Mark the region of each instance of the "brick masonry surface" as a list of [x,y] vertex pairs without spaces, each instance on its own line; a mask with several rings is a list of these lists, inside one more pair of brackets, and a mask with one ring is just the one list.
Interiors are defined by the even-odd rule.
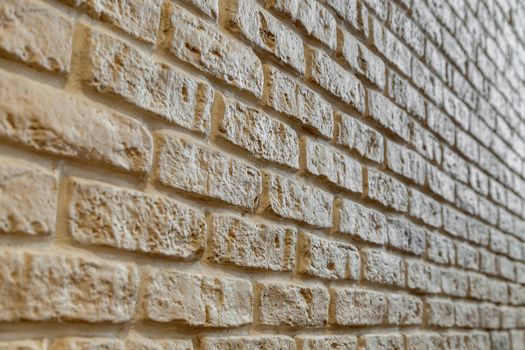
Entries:
[[525,3],[521,0],[0,0],[0,350],[525,350]]

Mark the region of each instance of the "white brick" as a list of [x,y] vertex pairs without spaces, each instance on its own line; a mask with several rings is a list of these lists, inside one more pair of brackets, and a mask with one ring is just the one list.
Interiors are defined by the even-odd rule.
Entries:
[[422,157],[416,153],[394,142],[387,140],[386,154],[387,166],[390,170],[411,180],[420,185],[425,184],[425,175],[426,163]]
[[217,337],[205,336],[202,340],[202,350],[214,350],[237,349],[272,349],[295,350],[295,344],[294,339],[286,336],[273,336],[260,335],[256,336],[233,336]]
[[389,218],[388,223],[388,243],[391,247],[420,256],[425,252],[426,246],[426,231],[422,228],[406,220],[394,218]]
[[387,240],[389,229],[386,216],[379,212],[356,203],[342,199],[336,207],[336,218],[334,227],[337,232],[345,234],[349,234],[361,240],[378,244],[384,244]]
[[416,190],[410,189],[410,215],[424,222],[424,223],[434,227],[441,227],[442,224],[441,207],[440,203]]
[[373,169],[368,169],[367,179],[368,189],[368,197],[379,202],[383,205],[394,209],[401,212],[406,212],[408,209],[408,192],[406,186],[392,177]]
[[368,97],[368,107],[367,116],[405,141],[410,141],[409,117],[404,111],[395,105],[393,103],[380,93],[376,91],[368,89],[367,91]]
[[429,326],[446,327],[452,327],[455,323],[455,315],[454,304],[449,301],[437,299],[430,299],[426,301],[426,310],[428,317],[427,322]]

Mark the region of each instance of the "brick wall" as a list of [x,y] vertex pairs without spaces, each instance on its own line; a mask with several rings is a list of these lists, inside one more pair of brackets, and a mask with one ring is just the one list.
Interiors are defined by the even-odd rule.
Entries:
[[525,350],[525,3],[514,0],[0,0],[0,350],[65,350],[392,349],[397,350],[478,349]]

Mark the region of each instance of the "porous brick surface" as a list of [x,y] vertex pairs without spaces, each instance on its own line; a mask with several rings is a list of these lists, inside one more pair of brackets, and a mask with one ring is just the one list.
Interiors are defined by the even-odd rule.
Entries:
[[0,350],[525,350],[525,2],[513,0],[0,0]]

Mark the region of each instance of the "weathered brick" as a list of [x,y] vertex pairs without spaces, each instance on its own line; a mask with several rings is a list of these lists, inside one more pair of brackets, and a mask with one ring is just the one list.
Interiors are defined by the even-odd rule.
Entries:
[[262,224],[257,224],[234,216],[220,215],[213,215],[206,255],[208,260],[218,263],[236,265],[241,267],[280,271],[290,271],[294,268],[295,264],[296,230],[288,227]]
[[332,221],[333,195],[320,189],[288,179],[280,175],[272,174],[265,174],[265,193],[266,197],[260,207],[268,212],[272,213],[285,218],[302,221],[313,226],[325,228],[331,227]]
[[125,348],[128,350],[160,350],[164,349],[179,350],[193,350],[193,345],[191,339],[178,339],[166,338],[162,339],[147,338],[143,336],[139,335],[135,333],[132,333],[126,337],[125,342]]
[[309,48],[307,55],[307,63],[306,74],[309,80],[315,83],[333,95],[354,108],[359,112],[363,112],[365,107],[365,93],[362,83],[351,73],[338,64],[323,51],[315,48]]
[[421,156],[405,147],[391,141],[387,140],[386,147],[386,162],[388,169],[411,180],[420,185],[425,184],[425,178],[426,162]]
[[417,226],[406,220],[394,218],[388,218],[388,243],[391,247],[420,256],[424,253],[426,246],[426,231],[422,228]]
[[144,293],[144,317],[155,322],[178,322],[193,326],[216,327],[232,327],[247,324],[253,322],[252,307],[253,296],[251,283],[243,279],[215,277],[181,272],[171,269],[152,269],[148,270]]
[[278,112],[282,113],[289,117],[300,122],[304,127],[317,133],[327,138],[331,138],[333,133],[333,125],[332,108],[330,104],[323,99],[315,92],[299,82],[295,79],[270,65],[264,65],[265,79],[264,91],[261,102],[264,105],[271,107]]
[[433,165],[427,164],[427,182],[430,189],[433,192],[450,202],[454,202],[455,198],[455,183],[453,179]]
[[306,33],[311,36],[327,45],[330,49],[334,49],[336,45],[336,21],[332,14],[317,2],[313,0],[278,0],[274,1],[265,1],[266,6],[289,18],[296,24],[303,28]]
[[[469,129],[470,116],[470,112],[466,104],[461,101],[455,94],[448,89],[444,89],[443,94],[443,98],[444,102],[443,105],[446,112],[450,117],[454,120],[465,130]],[[456,137],[457,142],[460,137]],[[460,130],[458,128],[457,132],[458,134]]]
[[301,233],[299,237],[298,246],[298,272],[304,274],[315,277],[334,279],[348,279],[359,280],[361,267],[359,252],[356,247],[349,244],[323,239],[307,233]]
[[495,229],[490,230],[490,249],[494,252],[498,253],[507,254],[508,250],[508,243],[507,236],[503,233],[502,232]]
[[46,340],[8,340],[6,341],[0,341],[0,349],[3,350],[46,350]]
[[410,215],[418,219],[431,226],[439,228],[442,224],[441,205],[440,203],[418,191],[410,188]]
[[479,326],[479,309],[477,303],[472,303],[458,302],[454,304],[455,308],[455,325],[459,327],[475,328]]
[[408,82],[392,71],[389,71],[388,76],[388,96],[394,100],[397,104],[419,119],[424,120],[426,115],[425,112],[425,103],[423,98]]
[[461,209],[475,216],[478,215],[479,209],[478,199],[479,197],[475,192],[468,187],[457,183],[456,192],[456,206]]
[[363,193],[363,171],[361,166],[358,162],[347,156],[323,144],[315,142],[312,138],[304,137],[301,140],[302,145],[303,165],[307,172],[353,192],[359,193]]
[[443,100],[443,85],[437,76],[428,69],[419,59],[413,58],[412,60],[411,73],[412,79],[414,83],[418,88],[422,89],[425,94],[435,103],[440,106]]
[[300,336],[296,337],[297,347],[298,345],[298,350],[306,350],[329,349],[338,349],[338,348],[346,350],[357,350],[358,348],[357,337],[349,335],[327,335],[325,336]]
[[392,177],[385,174],[374,169],[368,169],[367,173],[368,197],[379,202],[383,205],[394,209],[398,211],[405,212],[408,210],[408,192],[406,186]]
[[287,66],[301,74],[304,74],[304,65],[305,61],[303,43],[300,37],[267,11],[262,8],[255,0],[229,0],[224,9],[224,22],[226,28],[235,33],[239,33],[257,48],[273,56]]
[[409,49],[403,44],[387,29],[378,21],[374,19],[371,23],[372,36],[371,34],[373,47],[379,51],[386,59],[394,65],[406,75],[410,76],[410,68],[411,54]]
[[[411,130],[410,131],[411,139],[410,143],[414,148],[417,152],[430,161],[440,164],[442,160],[442,148],[440,142],[431,132],[426,129],[419,123],[411,122],[410,125]],[[429,164],[427,162],[427,170]]]
[[74,97],[56,89],[5,73],[0,73],[0,137],[36,150],[59,156],[106,164],[124,171],[143,173],[149,171],[151,164],[153,142],[150,134],[139,122],[79,98]]
[[495,303],[504,304],[508,304],[509,300],[509,288],[507,283],[503,281],[492,279],[488,279],[489,300]]
[[362,250],[363,256],[363,278],[367,281],[382,284],[403,287],[405,286],[405,265],[403,261],[400,257],[385,252],[379,249],[365,248],[367,249]]
[[323,327],[327,325],[328,318],[329,295],[327,290],[322,287],[306,287],[294,284],[279,282],[271,282],[258,282],[257,287],[259,296],[257,302],[259,306],[259,322],[264,325],[276,325],[299,327]]
[[56,173],[30,164],[1,157],[0,162],[0,232],[10,234],[49,235],[54,233],[57,204],[58,183]]
[[206,237],[206,223],[204,219],[204,215],[163,196],[147,194],[137,191],[129,190],[79,178],[73,178],[69,181],[68,230],[75,240],[81,243],[108,246],[126,250],[167,256],[177,258],[191,260],[198,258],[204,250]]
[[403,42],[407,44],[419,57],[423,56],[425,47],[425,41],[423,33],[413,21],[409,18],[408,14],[399,7],[393,3],[390,3],[389,8],[389,13],[388,24],[392,31],[401,38]]
[[423,318],[423,303],[420,298],[409,296],[391,294],[387,296],[388,309],[387,316],[387,323],[391,325],[417,325],[422,324]]
[[384,323],[387,311],[387,298],[381,293],[359,289],[347,288],[332,288],[331,291],[332,296],[331,300],[330,313],[331,323],[336,325],[343,326],[379,325]]
[[479,262],[480,258],[479,257],[478,250],[470,245],[465,243],[456,243],[457,259],[457,265],[465,269],[473,270],[475,271],[479,270]]
[[456,258],[455,247],[454,242],[450,239],[444,236],[437,233],[429,233],[427,236],[427,241],[428,245],[427,252],[428,258],[432,261],[439,263],[446,264],[455,264]]
[[0,288],[0,321],[74,321],[119,323],[131,320],[134,313],[139,286],[139,280],[136,268],[131,265],[85,258],[56,251],[52,253],[43,251],[27,252],[4,249],[0,254],[1,267],[0,278],[3,281]]
[[200,19],[176,4],[166,3],[164,16],[167,22],[163,24],[161,45],[163,49],[177,58],[227,83],[252,94],[259,99],[262,95],[263,75],[262,65],[258,58],[249,50],[236,41],[217,30],[215,26]]
[[429,326],[446,327],[450,327],[454,326],[455,322],[455,315],[454,304],[449,301],[438,299],[429,299],[425,302],[426,312],[428,316],[427,322]]
[[148,43],[154,43],[156,39],[159,25],[162,0],[131,0],[124,3],[114,3],[110,1],[84,0],[60,0],[76,7],[83,9],[92,17],[108,23],[130,35],[138,39]]
[[489,300],[489,292],[488,288],[489,288],[488,278],[481,274],[469,273],[469,296],[475,299],[480,300]]
[[447,269],[442,270],[441,274],[442,280],[442,290],[444,294],[452,296],[461,297],[466,297],[468,290],[468,278],[466,273],[462,271],[454,269]]
[[496,260],[496,255],[484,249],[480,249],[479,251],[480,257],[480,271],[484,272],[484,273],[492,275],[496,275],[497,271]]
[[280,336],[256,335],[258,336],[235,336],[215,337],[207,336],[203,337],[201,342],[203,350],[215,350],[238,349],[272,349],[295,350],[295,343],[292,337]]
[[430,66],[433,71],[443,80],[446,81],[446,72],[447,74],[446,68],[447,60],[438,48],[428,39],[426,42],[424,60],[426,64]]
[[386,242],[388,237],[389,228],[386,216],[377,211],[347,200],[341,199],[336,207],[335,216],[336,214],[334,228],[338,233],[349,234],[361,240],[378,244],[382,244]]
[[488,176],[476,167],[471,165],[469,165],[469,183],[471,187],[479,193],[483,195],[487,195],[488,193]]
[[480,324],[479,324],[482,328],[489,329],[498,329],[501,324],[501,313],[497,306],[493,304],[487,304],[483,303],[485,304],[480,304],[479,309],[479,320]]
[[435,266],[419,260],[406,260],[407,272],[407,284],[408,288],[419,292],[434,293],[439,293],[441,290],[441,270]]
[[405,141],[410,141],[409,117],[404,111],[395,105],[383,95],[376,91],[368,89],[367,91],[368,95],[368,105],[367,116]]
[[521,330],[511,330],[510,332],[512,348],[514,350],[524,350],[525,348],[525,331]]
[[466,133],[460,130],[457,130],[456,135],[456,145],[461,153],[466,157],[472,161],[477,163],[478,161],[479,154],[477,141]]
[[252,154],[257,158],[276,162],[294,168],[299,168],[299,139],[296,133],[292,128],[281,122],[256,109],[234,100],[225,99],[224,114],[220,117],[219,126],[218,125],[220,135],[232,143],[246,150]]
[[447,349],[446,337],[441,335],[437,333],[414,333],[412,334],[405,334],[406,344],[406,350],[430,350]]
[[337,144],[349,149],[354,150],[361,156],[381,164],[383,160],[384,152],[384,138],[380,133],[357,120],[345,114],[337,112],[336,115],[336,120],[335,137]]
[[9,57],[35,67],[49,71],[64,74],[68,73],[70,68],[70,54],[72,46],[73,28],[73,22],[45,4],[31,0],[5,0],[0,5],[0,17],[4,23],[0,29],[0,55]]
[[364,335],[359,337],[360,341],[363,350],[404,350],[404,345],[403,338],[401,334],[385,334],[375,335]]
[[217,199],[234,205],[238,205],[248,208],[255,208],[259,196],[261,192],[261,174],[256,168],[231,158],[223,154],[167,131],[160,131],[157,135],[159,139],[157,173],[157,178],[162,184],[175,189]]
[[445,231],[453,236],[459,237],[464,239],[468,239],[467,224],[467,217],[460,212],[448,206],[443,206],[443,227]]
[[450,145],[454,145],[455,141],[455,135],[456,129],[455,125],[451,119],[437,108],[431,104],[427,104],[427,123],[428,127],[436,133],[442,138]]
[[340,30],[339,34],[342,38],[342,42],[340,45],[340,53],[349,66],[361,75],[381,89],[385,87],[386,76],[385,75],[385,65],[382,60],[368,49],[365,45],[360,42],[352,35],[344,30]]
[[516,279],[516,273],[515,266],[514,262],[507,258],[502,256],[498,256],[497,265],[497,267],[499,275],[505,279],[513,281],[517,280]]
[[147,111],[155,114],[161,118],[186,128],[205,134],[209,133],[211,125],[211,107],[213,100],[213,91],[209,85],[198,81],[166,64],[157,62],[151,57],[116,38],[86,26],[81,26],[80,31],[82,35],[81,51],[77,56],[78,61],[83,65],[79,77],[84,85],[97,91],[112,96],[118,96],[124,100]]
[[460,181],[467,183],[468,181],[468,168],[467,163],[463,159],[459,157],[459,155],[451,150],[447,147],[444,147],[443,158],[443,170],[450,175]]

